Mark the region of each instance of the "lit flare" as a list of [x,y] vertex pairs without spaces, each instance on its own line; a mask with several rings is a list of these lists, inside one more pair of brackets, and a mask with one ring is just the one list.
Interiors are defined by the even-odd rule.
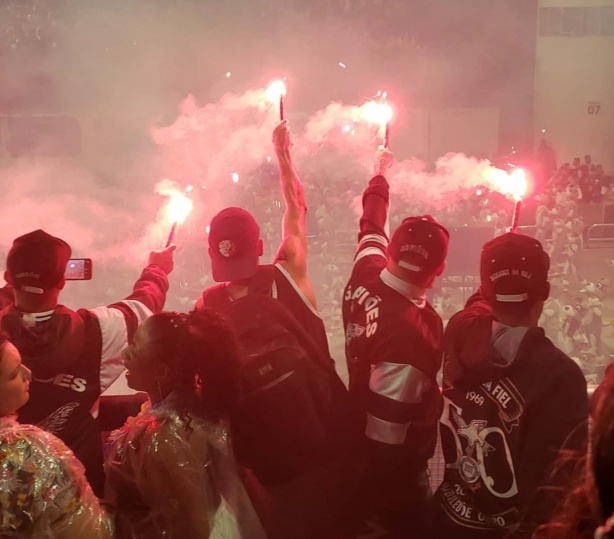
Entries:
[[277,104],[281,98],[285,97],[287,93],[287,89],[285,83],[281,80],[276,80],[269,85],[265,92],[267,98],[272,104]]
[[191,212],[193,208],[193,204],[192,200],[179,191],[177,191],[169,194],[169,200],[166,209],[166,218],[171,223],[176,223],[180,225],[184,223]]
[[384,140],[384,146],[388,148],[390,137],[390,123],[393,117],[393,109],[387,102],[387,93],[379,91],[377,95],[377,101],[373,100],[368,101],[360,107],[360,114],[362,119],[367,122],[379,126],[380,136],[382,136]]
[[285,119],[284,106],[284,98],[287,93],[287,89],[285,83],[281,80],[277,80],[272,83],[268,87],[265,92],[266,97],[271,103],[279,105],[279,109],[280,121],[283,121]]
[[373,101],[368,101],[360,107],[361,116],[364,121],[378,125],[383,127],[392,120],[393,114],[392,107],[386,103]]
[[169,197],[169,199],[164,212],[165,218],[171,225],[171,229],[166,243],[166,247],[170,246],[174,240],[178,226],[184,223],[191,212],[193,208],[193,204],[192,200],[177,189],[170,189],[164,194]]
[[519,226],[520,212],[523,198],[526,194],[528,187],[526,172],[521,168],[515,168],[509,173],[499,170],[497,174],[496,186],[498,192],[513,199],[515,204],[511,228],[512,232],[517,232]]
[[510,175],[510,194],[514,199],[517,202],[522,200],[526,194],[528,187],[526,173],[522,168],[517,168],[512,171]]

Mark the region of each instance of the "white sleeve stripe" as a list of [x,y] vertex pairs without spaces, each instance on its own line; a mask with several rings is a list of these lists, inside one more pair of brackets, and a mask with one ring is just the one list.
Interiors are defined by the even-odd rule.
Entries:
[[153,312],[143,303],[137,300],[124,300],[119,302],[129,307],[135,314],[137,316],[139,325],[143,322],[148,318],[153,315]]
[[[89,309],[97,318],[99,323],[102,337],[101,364],[100,379],[101,393],[107,389],[125,369],[121,354],[128,344],[128,334],[125,317],[120,309],[104,307]],[[133,300],[121,301],[136,314],[139,324],[153,314],[149,308],[139,301]]]
[[365,431],[365,435],[370,439],[391,445],[402,445],[405,441],[409,427],[411,422],[402,424],[386,421],[367,413],[367,422]]
[[388,243],[387,239],[383,236],[376,234],[368,234],[361,239],[359,243],[359,246],[371,241],[379,243],[385,247],[387,247]]
[[375,393],[386,398],[399,402],[409,404],[420,404],[423,399],[423,393],[429,387],[430,382],[426,375],[416,368],[407,364],[399,364],[383,362],[376,365],[372,368],[369,383],[369,389]]
[[355,264],[364,257],[369,256],[376,255],[381,256],[387,259],[386,254],[378,247],[368,247],[358,252],[354,260],[354,264]]

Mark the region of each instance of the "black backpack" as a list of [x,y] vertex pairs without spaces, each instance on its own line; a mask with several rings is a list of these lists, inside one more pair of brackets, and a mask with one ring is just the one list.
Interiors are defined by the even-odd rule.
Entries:
[[324,354],[300,325],[291,312],[281,301],[272,298],[270,293],[273,277],[271,273],[259,286],[251,286],[247,296],[232,302],[223,312],[235,330],[242,349],[241,358],[239,396],[236,409],[231,419],[233,445],[238,461],[251,469],[262,484],[270,486],[286,482],[302,474],[331,457],[339,446],[339,438],[342,432],[338,423],[344,421],[343,410],[347,410],[346,398],[347,392],[335,371],[334,362]]

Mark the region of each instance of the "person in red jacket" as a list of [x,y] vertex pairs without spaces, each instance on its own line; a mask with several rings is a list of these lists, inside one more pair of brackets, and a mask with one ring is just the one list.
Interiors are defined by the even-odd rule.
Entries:
[[173,246],[150,254],[149,262],[127,298],[109,306],[74,311],[58,303],[65,282],[64,275],[72,250],[66,242],[39,229],[15,239],[8,255],[5,279],[13,288],[14,303],[0,311],[0,328],[6,332],[21,354],[25,366],[32,371],[32,395],[29,401],[19,412],[19,422],[38,426],[59,437],[85,466],[87,477],[95,492],[101,496],[104,483],[102,464],[101,430],[98,420],[98,402],[100,396],[124,370],[121,353],[128,345],[139,324],[154,313],[163,309],[168,288],[168,274],[173,268]]
[[386,225],[390,189],[384,175],[392,162],[391,151],[380,149],[375,176],[363,194],[363,213],[360,221],[359,244],[350,278],[345,289],[343,311],[351,404],[357,431],[356,451],[362,461],[357,491],[356,519],[369,521],[368,525],[383,529],[393,538],[421,538],[429,536],[426,527],[430,489],[427,477],[427,462],[433,455],[436,443],[437,421],[441,408],[441,398],[436,378],[441,365],[443,349],[443,325],[440,317],[426,299],[426,292],[443,271],[449,243],[449,233],[430,216],[408,217],[397,227],[389,243]]
[[473,538],[531,537],[535,524],[542,521],[549,504],[535,498],[545,490],[539,488],[549,477],[561,448],[581,451],[587,437],[588,400],[586,382],[579,367],[546,337],[538,322],[550,290],[548,275],[550,262],[539,241],[516,233],[507,233],[485,244],[480,258],[481,288],[468,302],[465,309],[453,316],[446,328],[444,366],[444,408],[440,421],[441,440],[446,464],[444,479],[435,496],[435,515],[436,537]]

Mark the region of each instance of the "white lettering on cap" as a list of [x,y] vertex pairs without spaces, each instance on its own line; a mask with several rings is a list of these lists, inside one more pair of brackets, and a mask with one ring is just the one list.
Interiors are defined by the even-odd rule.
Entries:
[[494,273],[490,275],[490,279],[492,283],[493,282],[498,279],[505,276],[509,276],[510,275],[510,271],[509,269],[505,269]]
[[15,275],[15,278],[19,279],[22,278],[31,278],[38,279],[42,276],[40,274],[32,272],[22,272]]
[[218,247],[219,251],[224,257],[229,258],[233,256],[237,251],[236,244],[231,240],[224,240],[219,243]]
[[511,276],[509,275],[515,276],[519,276],[525,279],[530,280],[532,279],[532,273],[527,271],[514,269],[512,270],[508,269],[504,269],[494,273],[490,275],[491,283],[498,279],[502,277]]
[[428,251],[420,245],[402,245],[399,252],[404,253],[408,252],[411,253],[415,253],[421,256],[427,261],[429,257]]

